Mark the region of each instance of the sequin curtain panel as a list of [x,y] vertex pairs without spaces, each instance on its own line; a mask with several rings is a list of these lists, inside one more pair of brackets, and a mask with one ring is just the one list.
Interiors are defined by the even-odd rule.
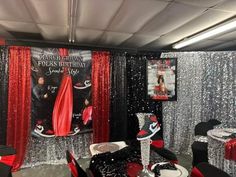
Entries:
[[236,108],[235,100],[236,96],[236,89],[235,87],[236,83],[235,79],[236,79],[235,71],[236,65],[235,60],[236,52],[176,52],[172,53],[164,53],[160,56],[163,58],[176,57],[178,62],[177,75],[177,102],[163,102],[163,111],[164,133],[165,145],[176,152],[191,153],[191,145],[193,141],[194,133],[194,128],[197,123],[214,118],[222,121],[224,125],[229,127],[236,126],[236,116],[235,112]]
[[36,138],[30,137],[30,142],[24,163],[23,167],[32,167],[44,164],[65,164],[67,163],[66,158],[66,153],[65,155],[66,150],[68,150],[73,153],[76,158],[77,159],[81,157],[89,157],[89,147],[92,142],[92,135],[89,131],[88,133],[78,134],[74,136],[67,137],[47,138],[39,137],[41,138]]
[[127,96],[126,81],[126,60],[125,53],[112,53],[110,62],[111,68],[111,101],[110,122],[110,141],[119,141],[123,140],[127,138],[127,109],[126,100]]
[[6,143],[7,117],[7,107],[8,97],[7,99],[8,91],[8,48],[6,47],[0,47],[0,99],[1,97],[0,102],[0,145],[5,145]]
[[29,47],[13,47],[15,46],[9,48],[9,70],[8,103],[8,108],[7,131],[7,145],[15,148],[17,153],[16,154],[16,158],[13,165],[13,170],[16,170],[20,168],[24,160],[25,156],[30,129],[31,103],[31,80],[30,78],[31,72],[30,68],[31,64],[31,56]]
[[93,116],[93,139],[94,143],[106,142],[109,141],[109,132],[110,128],[109,128],[110,106],[110,53],[108,52],[93,52],[92,59],[92,84]]
[[[153,57],[149,55],[132,55],[128,54],[126,55],[127,63],[127,130],[127,138],[130,139],[136,139],[136,136],[139,130],[139,126],[137,116],[134,114],[141,112],[151,112],[157,115],[158,115],[158,120],[162,125],[162,106],[160,102],[156,102],[147,99],[147,95],[146,88],[147,90],[146,79],[146,63],[147,59],[151,59]],[[162,135],[162,129],[158,132],[161,137]]]

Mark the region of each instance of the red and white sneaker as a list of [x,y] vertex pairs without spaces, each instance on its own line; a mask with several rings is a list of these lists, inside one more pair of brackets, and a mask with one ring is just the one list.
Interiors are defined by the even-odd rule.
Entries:
[[151,115],[145,115],[145,121],[144,125],[141,129],[137,135],[137,140],[145,140],[151,138],[154,134],[160,130],[160,126],[157,120],[157,117],[153,114],[149,114]]
[[55,137],[55,135],[53,131],[54,130],[45,130],[43,126],[41,125],[36,125],[35,130],[34,128],[34,132],[43,137],[48,137],[46,138]]
[[82,83],[79,82],[73,86],[75,87],[73,88],[78,89],[85,89],[91,86],[91,81],[90,80],[86,80]]

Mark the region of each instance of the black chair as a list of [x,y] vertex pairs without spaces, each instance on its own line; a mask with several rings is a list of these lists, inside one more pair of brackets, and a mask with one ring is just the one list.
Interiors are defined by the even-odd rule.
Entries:
[[[208,162],[208,148],[207,150],[208,143],[206,142],[194,141],[191,147],[192,147],[193,158],[192,165],[195,166],[199,163],[204,162]],[[202,136],[207,137],[207,131],[208,131],[214,128],[213,127],[209,122],[199,122],[195,127],[195,131],[194,129],[195,136]]]
[[191,172],[191,177],[230,177],[230,175],[223,171],[208,163],[204,162],[200,163],[193,168]]
[[66,157],[70,171],[71,171],[71,177],[87,177],[87,175],[85,171],[80,167],[76,160],[71,153],[67,150],[66,153]]
[[12,177],[12,175],[11,170],[14,162],[16,151],[14,148],[8,146],[2,145],[0,145],[0,158],[1,156],[0,161],[0,177]]
[[222,124],[221,123],[219,120],[215,119],[211,119],[207,121],[209,122],[208,123],[212,126],[214,127],[214,126]]

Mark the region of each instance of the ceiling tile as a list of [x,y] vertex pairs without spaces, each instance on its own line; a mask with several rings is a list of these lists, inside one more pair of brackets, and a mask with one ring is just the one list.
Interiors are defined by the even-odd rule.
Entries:
[[222,43],[222,41],[212,40],[205,40],[198,43],[194,44],[193,44],[189,46],[187,46],[184,48],[181,49],[183,50],[204,50],[210,47],[212,47],[216,45],[218,45]]
[[111,45],[116,46],[120,44],[127,39],[133,35],[131,34],[126,33],[110,32],[105,32],[102,36],[100,40],[99,39],[99,44],[105,45],[109,45],[107,44]]
[[61,27],[57,26],[54,26],[38,24],[38,26],[44,39],[49,40],[63,41],[67,41],[68,40],[67,37],[67,29],[66,25],[65,27],[59,26]]
[[199,32],[223,21],[228,18],[232,17],[234,15],[233,13],[225,12],[214,10],[208,10],[202,15],[183,25],[177,29],[165,35],[153,42],[147,45],[150,47],[164,47],[164,46],[172,44],[180,40],[190,36]]
[[154,18],[145,25],[138,33],[147,35],[158,36],[163,35],[169,32],[174,30],[193,19],[202,14],[206,9],[201,7],[192,6],[183,4],[175,3],[171,3],[171,4],[161,12]]
[[34,21],[33,20],[30,15],[22,0],[0,0],[0,20],[18,21],[30,22]]
[[103,30],[106,29],[112,19],[120,7],[123,1],[124,0],[80,0],[79,3],[79,10],[77,26],[80,27],[86,28],[97,29]]
[[34,33],[39,33],[39,30],[36,24],[32,23],[17,22],[9,21],[0,21],[0,25],[4,27],[7,31],[23,32]]
[[211,7],[217,5],[217,4],[222,2],[225,0],[175,0],[175,2],[179,2],[191,5],[205,7]]
[[163,1],[151,0],[126,0],[122,5],[122,6],[117,14],[108,28],[109,30],[114,31],[129,33],[133,33],[139,30],[143,25],[157,14],[162,10],[168,5],[168,2]]
[[215,9],[224,10],[224,11],[228,11],[236,13],[236,0],[225,0],[224,2],[220,4],[213,8]]
[[147,48],[145,47],[150,48],[162,48],[170,44],[171,43],[173,43],[169,41],[172,41],[172,38],[167,35],[165,35],[165,36],[158,38],[150,43],[149,43],[144,47]]
[[215,46],[209,48],[206,50],[226,50],[230,48],[233,48],[233,46],[235,50],[236,48],[236,41],[231,41],[229,42],[225,42]]
[[49,0],[51,1],[45,0],[25,0],[26,4],[32,15],[35,22],[38,23],[52,25],[67,25],[68,15],[68,0]]
[[9,33],[1,26],[0,27],[0,38],[5,38],[6,39],[13,38],[13,36]]
[[81,28],[77,28],[76,31],[76,42],[78,42],[82,44],[95,44],[99,38],[103,33],[104,31],[97,30],[85,29]]
[[223,35],[216,38],[213,39],[224,41],[229,41],[236,40],[236,31],[232,31],[234,32],[227,33]]
[[154,40],[158,38],[159,37],[154,36],[150,36],[144,35],[136,34],[134,35],[122,44],[122,46],[129,47],[141,47]]

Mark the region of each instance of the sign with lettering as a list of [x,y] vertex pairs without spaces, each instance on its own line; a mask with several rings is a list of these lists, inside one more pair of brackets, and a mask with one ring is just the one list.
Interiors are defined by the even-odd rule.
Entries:
[[[68,119],[71,130],[66,136],[76,134],[83,129],[91,128],[92,119],[91,96],[91,51],[79,50],[74,50],[68,49],[68,56],[59,56],[59,49],[55,48],[32,48],[31,51],[32,60],[31,64],[32,88],[32,134],[47,137],[55,137],[55,124],[53,119],[60,118],[62,113],[59,112],[63,109],[73,110]],[[73,98],[68,104],[62,103],[67,101],[69,96]],[[64,111],[68,114],[68,110]]]

